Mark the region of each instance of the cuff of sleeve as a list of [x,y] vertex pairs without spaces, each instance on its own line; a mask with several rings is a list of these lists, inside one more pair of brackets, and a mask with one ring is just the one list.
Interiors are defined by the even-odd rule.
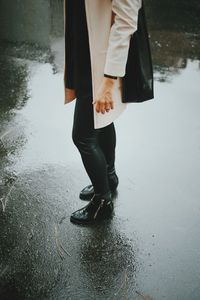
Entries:
[[107,74],[104,73],[104,77],[113,79],[117,79],[119,77],[111,75]]
[[112,76],[122,77],[125,76],[125,67],[122,66],[122,64],[113,63],[113,62],[106,61],[104,69],[104,74],[108,74]]

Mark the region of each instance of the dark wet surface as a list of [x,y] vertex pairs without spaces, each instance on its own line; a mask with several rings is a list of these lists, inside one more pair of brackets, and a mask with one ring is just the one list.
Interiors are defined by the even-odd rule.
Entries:
[[200,91],[199,87],[200,77],[200,25],[199,20],[200,6],[199,1],[159,1],[151,0],[146,5],[155,74],[155,100],[144,103],[131,104],[116,123],[117,139],[116,167],[120,179],[120,183],[115,201],[115,214],[112,220],[90,227],[81,227],[70,224],[69,217],[71,212],[86,204],[78,198],[79,191],[89,182],[78,152],[71,139],[71,134],[74,103],[64,106],[63,89],[63,1],[12,1],[0,0],[0,43],[0,201],[0,299],[121,299],[145,299],[196,300],[200,299],[200,227],[199,223],[200,209],[200,192],[199,188],[200,168]]

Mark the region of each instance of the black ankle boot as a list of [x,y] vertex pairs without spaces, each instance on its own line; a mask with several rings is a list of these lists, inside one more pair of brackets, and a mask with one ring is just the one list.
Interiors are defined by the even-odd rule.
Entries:
[[98,221],[111,217],[113,210],[113,204],[111,194],[111,192],[109,192],[103,195],[95,194],[92,198],[90,202],[84,207],[72,213],[71,218],[70,216],[70,221],[74,223],[79,224],[85,225],[92,224]]
[[[108,180],[110,189],[112,193],[115,192],[119,183],[119,180],[117,175],[115,171],[116,170],[109,172],[108,173]],[[87,186],[81,190],[80,195],[79,193],[79,198],[83,200],[91,200],[94,195],[94,189],[93,185],[89,185]]]

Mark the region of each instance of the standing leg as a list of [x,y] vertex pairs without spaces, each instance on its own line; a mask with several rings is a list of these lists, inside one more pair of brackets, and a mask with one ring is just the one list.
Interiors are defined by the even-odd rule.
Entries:
[[89,224],[94,222],[111,216],[113,210],[113,206],[110,189],[108,181],[107,165],[105,157],[103,152],[98,142],[98,131],[94,129],[93,116],[93,107],[91,99],[91,94],[89,97],[83,98],[77,98],[75,107],[73,128],[72,133],[72,138],[74,143],[77,147],[81,155],[82,160],[87,173],[93,185],[94,189],[94,195],[90,202],[84,207],[72,213],[70,218],[71,222],[78,224]]
[[74,114],[74,120],[72,134],[72,138],[74,143],[78,149],[81,155],[82,161],[84,165],[86,171],[94,187],[95,194],[105,194],[110,190],[108,181],[107,170],[107,164],[106,159],[102,150],[98,142],[98,130],[94,129],[93,116],[93,107],[92,102],[89,97],[79,98],[76,99],[75,109]]

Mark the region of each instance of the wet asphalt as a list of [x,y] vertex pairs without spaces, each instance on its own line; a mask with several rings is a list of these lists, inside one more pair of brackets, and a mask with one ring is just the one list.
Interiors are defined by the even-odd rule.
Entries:
[[129,299],[142,300],[200,300],[200,141],[200,29],[199,20],[200,6],[198,0],[175,2],[149,0],[146,9],[154,67],[155,85],[155,99],[142,103],[131,103],[115,123],[117,135],[116,168],[120,182],[115,199],[115,213],[112,219],[93,226],[84,227],[71,224],[69,220],[71,212],[87,204],[78,198],[80,190],[90,182],[83,167],[80,156],[71,138],[74,102],[64,106],[63,83],[64,42],[63,35],[63,2],[59,0],[22,1],[0,0],[0,174],[0,300],[42,299],[47,300]]

